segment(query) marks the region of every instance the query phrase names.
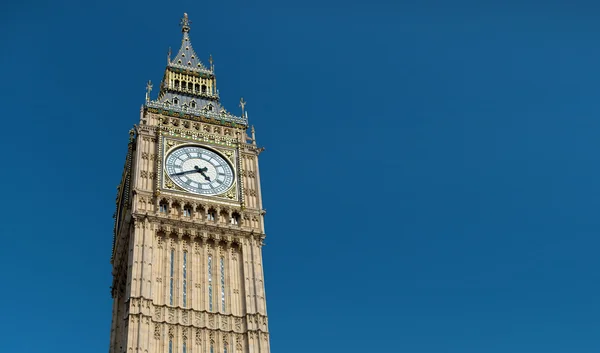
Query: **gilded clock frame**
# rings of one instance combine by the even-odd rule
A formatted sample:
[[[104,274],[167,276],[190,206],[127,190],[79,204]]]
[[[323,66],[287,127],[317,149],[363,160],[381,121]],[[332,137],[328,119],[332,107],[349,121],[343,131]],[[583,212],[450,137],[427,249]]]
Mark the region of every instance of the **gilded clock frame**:
[[[203,141],[195,141],[187,139],[162,135],[159,144],[160,157],[158,161],[159,165],[157,167],[158,174],[157,183],[157,190],[167,193],[181,194],[187,196],[215,199],[219,199],[224,201],[237,202],[241,202],[240,191],[240,178],[238,158],[239,152],[237,146],[219,146]],[[234,176],[232,185],[222,193],[214,195],[203,195],[190,192],[178,186],[168,175],[165,168],[166,158],[174,150],[185,146],[194,146],[204,148],[214,152],[221,156],[225,161],[231,165]]]

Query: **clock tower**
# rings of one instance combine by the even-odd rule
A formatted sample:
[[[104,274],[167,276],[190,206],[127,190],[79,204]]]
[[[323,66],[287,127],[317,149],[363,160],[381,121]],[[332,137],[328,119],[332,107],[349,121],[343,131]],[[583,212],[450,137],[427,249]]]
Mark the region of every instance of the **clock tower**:
[[[241,116],[230,113],[221,105],[212,57],[206,67],[191,46],[189,17],[185,13],[181,23],[183,37],[180,49],[174,57],[169,51],[166,68],[156,100],[151,98],[152,84],[148,83],[145,102],[141,109],[139,122],[130,132],[126,160],[118,191],[111,262],[113,278],[111,289],[113,307],[109,353],[270,353],[262,259],[262,247],[265,236],[258,161],[262,148],[257,147],[253,127],[248,137],[248,116],[243,98],[240,102]]]

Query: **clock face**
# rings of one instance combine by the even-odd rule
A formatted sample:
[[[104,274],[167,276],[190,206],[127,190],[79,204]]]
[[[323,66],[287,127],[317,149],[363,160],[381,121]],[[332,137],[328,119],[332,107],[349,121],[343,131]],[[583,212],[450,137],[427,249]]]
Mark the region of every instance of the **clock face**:
[[[205,195],[216,195],[224,192],[232,186],[234,179],[234,173],[229,163],[222,157],[218,154],[210,150],[197,146],[185,146],[176,149],[167,156],[165,163],[165,168],[168,175],[175,184],[188,191],[193,193]]]

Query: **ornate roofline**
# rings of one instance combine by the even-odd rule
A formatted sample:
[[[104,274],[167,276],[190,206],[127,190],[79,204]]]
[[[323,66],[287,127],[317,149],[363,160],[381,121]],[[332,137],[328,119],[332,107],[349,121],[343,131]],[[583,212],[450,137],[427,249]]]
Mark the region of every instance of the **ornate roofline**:
[[[248,126],[248,121],[247,116],[241,117],[235,116],[229,113],[217,113],[200,109],[196,109],[188,107],[170,105],[157,101],[150,101],[145,104],[145,108],[152,112],[164,115],[173,116],[178,116],[184,118],[191,116],[195,117],[209,119],[205,122],[209,122],[222,125],[228,125],[224,123],[230,123],[234,128],[237,125]]]

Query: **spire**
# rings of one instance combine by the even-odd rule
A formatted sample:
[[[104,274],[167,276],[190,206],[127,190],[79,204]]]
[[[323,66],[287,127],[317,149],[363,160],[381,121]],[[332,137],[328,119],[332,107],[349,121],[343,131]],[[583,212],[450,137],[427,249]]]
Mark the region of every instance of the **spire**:
[[[181,46],[178,52],[174,58],[168,62],[169,66],[188,69],[188,70],[208,72],[207,68],[202,63],[199,59],[192,46],[189,34],[191,28],[190,25],[191,23],[186,12],[180,22],[182,29],[183,37]]]
[[[146,102],[145,107],[151,111],[161,114],[175,114],[179,116],[199,116],[209,120],[213,123],[228,126],[247,126],[247,114],[245,110],[245,101],[241,100],[242,114],[239,118],[229,112],[221,105],[218,91],[216,87],[216,80],[212,55],[209,58],[210,67],[205,67],[192,47],[190,38],[191,22],[186,12],[180,22],[182,34],[181,46],[172,59],[170,48],[167,57],[167,67],[159,86],[159,92],[155,100],[150,99],[152,84],[149,82],[146,88]]]
[[[242,116],[244,116],[245,107],[247,103],[247,102],[244,101],[243,97],[241,97],[239,106],[241,107],[242,111]]]

